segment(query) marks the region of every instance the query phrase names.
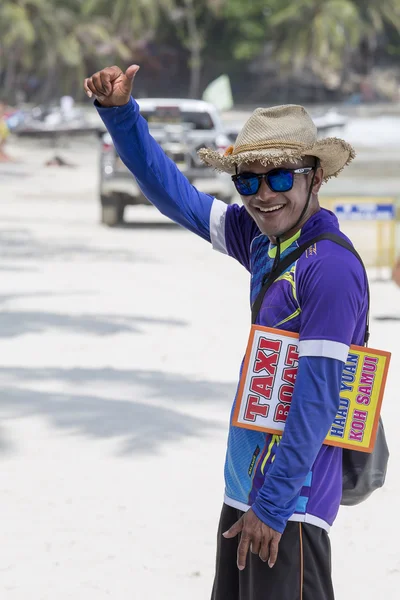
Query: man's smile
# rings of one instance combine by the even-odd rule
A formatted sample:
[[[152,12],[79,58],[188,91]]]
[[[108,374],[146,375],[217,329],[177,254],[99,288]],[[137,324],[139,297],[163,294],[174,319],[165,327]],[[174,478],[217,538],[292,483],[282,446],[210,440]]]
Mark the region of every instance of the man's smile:
[[[268,207],[255,206],[254,208],[258,211],[262,212],[263,213],[269,213],[278,211],[282,209],[285,205],[283,204],[278,204],[276,205],[275,205]]]

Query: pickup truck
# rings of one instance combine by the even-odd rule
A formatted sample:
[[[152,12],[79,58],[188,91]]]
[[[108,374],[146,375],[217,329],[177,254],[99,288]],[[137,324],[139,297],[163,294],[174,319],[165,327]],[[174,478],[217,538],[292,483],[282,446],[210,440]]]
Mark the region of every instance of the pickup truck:
[[[211,147],[223,153],[232,142],[226,133],[218,111],[214,105],[199,100],[159,98],[151,99],[138,99],[141,115],[148,121],[150,133],[163,149],[190,181],[199,189],[214,196],[230,204],[235,194],[229,175],[217,173],[202,163],[196,153],[200,148]],[[125,206],[129,205],[151,204],[141,192],[135,179],[122,162],[116,151],[110,135],[105,132],[101,134],[100,175],[100,189],[101,223],[111,227],[123,223]]]

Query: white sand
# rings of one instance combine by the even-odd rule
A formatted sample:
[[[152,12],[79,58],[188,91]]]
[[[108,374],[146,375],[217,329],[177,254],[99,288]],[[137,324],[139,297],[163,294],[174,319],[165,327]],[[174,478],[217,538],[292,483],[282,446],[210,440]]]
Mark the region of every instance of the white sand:
[[[101,600],[111,598],[118,600],[207,600],[212,584],[217,522],[223,494],[223,466],[229,413],[249,326],[248,275],[237,263],[212,251],[206,243],[179,228],[169,226],[153,209],[128,209],[127,220],[152,220],[146,227],[129,226],[113,230],[98,226],[95,157],[76,149],[75,160],[85,157],[84,167],[74,170],[41,167],[52,150],[30,153],[17,147],[14,152],[28,163],[1,167],[0,270],[2,277],[0,325],[0,457],[1,461],[0,598],[7,600]],[[400,480],[398,473],[400,446],[397,433],[399,352],[393,358],[383,413],[392,454],[387,486],[361,507],[343,509],[332,531],[334,573],[337,599],[398,599],[400,568],[398,509]],[[400,316],[400,291],[391,283],[372,283],[373,316]],[[372,345],[395,351],[400,321],[372,321]]]

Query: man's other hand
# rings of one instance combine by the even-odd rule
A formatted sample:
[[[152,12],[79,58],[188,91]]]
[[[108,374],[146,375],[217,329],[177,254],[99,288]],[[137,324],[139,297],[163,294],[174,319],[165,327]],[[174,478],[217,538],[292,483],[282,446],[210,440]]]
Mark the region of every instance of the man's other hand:
[[[272,569],[277,559],[279,543],[282,535],[265,524],[256,516],[254,512],[250,509],[226,532],[223,534],[225,538],[232,538],[240,533],[240,541],[237,554],[237,565],[240,571],[246,567],[246,560],[249,548],[253,554],[258,554],[263,562],[267,562]]]
[[[89,78],[85,79],[84,84],[85,91],[89,98],[95,97],[101,105],[107,107],[122,106],[128,103],[131,96],[134,78],[140,67],[137,65],[132,65],[124,72],[117,66],[108,67],[96,73]]]

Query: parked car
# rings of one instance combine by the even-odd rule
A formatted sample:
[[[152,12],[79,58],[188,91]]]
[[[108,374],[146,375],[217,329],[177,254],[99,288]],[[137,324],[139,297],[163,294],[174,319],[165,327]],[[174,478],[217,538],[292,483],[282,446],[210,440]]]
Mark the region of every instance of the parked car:
[[[200,100],[178,99],[138,99],[141,114],[148,122],[151,135],[161,146],[166,154],[173,160],[188,179],[202,191],[209,193],[228,203],[232,200],[234,193],[229,175],[218,173],[203,164],[196,153],[201,147],[212,147],[224,152],[231,142],[225,131],[218,111],[213,105]],[[115,149],[111,137],[108,133],[102,133],[101,138],[102,143],[100,165],[100,188],[101,222],[109,226],[115,226],[123,221],[125,207],[129,205],[150,204],[140,190],[135,179],[122,162]]]

